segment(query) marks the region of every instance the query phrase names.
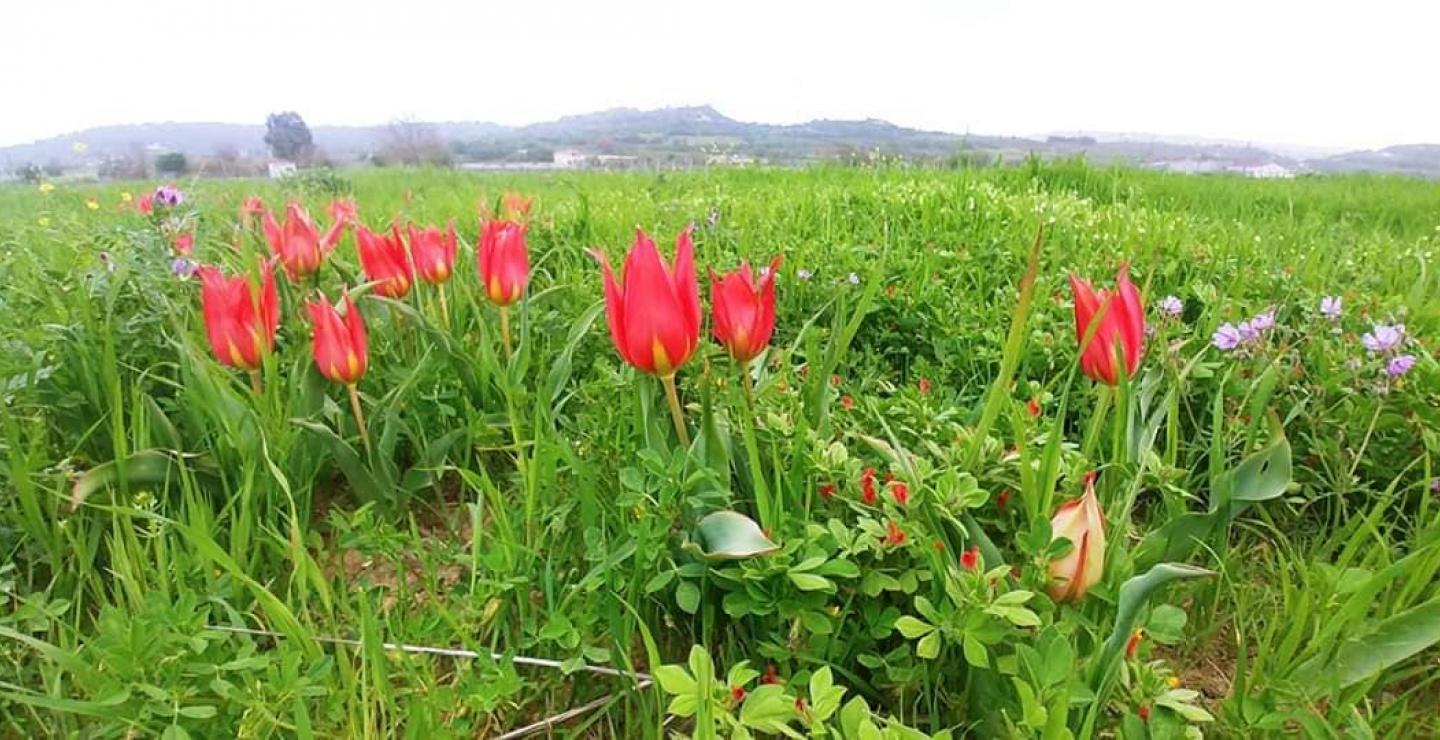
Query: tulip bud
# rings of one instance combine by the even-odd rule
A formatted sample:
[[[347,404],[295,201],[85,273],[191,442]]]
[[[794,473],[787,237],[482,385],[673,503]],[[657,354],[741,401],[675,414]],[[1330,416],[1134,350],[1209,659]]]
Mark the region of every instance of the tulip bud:
[[[520,298],[527,284],[529,266],[526,242],[526,226],[513,221],[489,220],[484,223],[477,253],[477,265],[488,299],[498,306],[508,306]]]
[[[591,253],[602,264],[607,319],[612,339],[622,359],[641,371],[663,377],[672,376],[689,358],[698,346],[700,326],[700,307],[691,233],[688,226],[677,238],[676,254],[673,269],[663,260],[650,237],[638,230],[635,242],[625,260],[620,281],[616,280],[608,262],[600,252]]]
[[[424,229],[417,229],[413,224],[409,225],[410,250],[415,270],[419,277],[429,283],[437,285],[445,283],[452,275],[458,242],[453,220],[447,224],[447,230],[442,232],[438,227],[431,226]]]
[[[1093,476],[1087,478],[1085,494],[1062,505],[1050,522],[1054,539],[1066,538],[1074,545],[1068,554],[1050,563],[1050,594],[1056,601],[1080,601],[1088,590],[1102,579],[1106,547],[1103,516],[1095,493]]]
[[[278,223],[268,208],[263,214],[262,224],[265,235],[274,253],[285,268],[291,282],[296,282],[318,270],[324,258],[342,236],[346,222],[338,219],[322,236],[307,212],[297,202],[287,203],[284,224]]]
[[[742,261],[739,269],[722,277],[711,271],[713,331],[715,338],[722,343],[737,362],[745,363],[761,353],[767,346],[773,333],[775,321],[775,303],[774,280],[784,257],[777,256],[756,285],[750,266]]]
[[[202,313],[209,342],[216,358],[224,364],[252,371],[260,367],[264,354],[273,350],[279,317],[278,297],[272,263],[261,261],[262,279],[257,292],[245,276],[227,277],[216,267],[206,266],[197,270],[201,283]]]
[[[1141,360],[1145,330],[1144,310],[1138,291],[1128,278],[1128,267],[1122,267],[1117,276],[1117,286],[1113,293],[1103,290],[1096,292],[1088,282],[1072,274],[1070,278],[1073,292],[1077,339],[1081,344],[1081,369],[1092,379],[1110,385],[1118,384],[1117,355],[1123,359],[1126,376],[1133,376]]]
[[[343,317],[323,296],[317,301],[306,303],[313,327],[313,354],[316,365],[322,375],[331,381],[352,386],[362,377],[368,367],[368,348],[366,332],[362,316],[348,295],[344,299],[345,312]]]
[[[377,283],[375,290],[379,295],[392,298],[401,298],[408,294],[411,284],[411,271],[407,251],[397,226],[393,225],[389,235],[378,234],[363,226],[357,227],[356,242],[359,259],[367,280]]]

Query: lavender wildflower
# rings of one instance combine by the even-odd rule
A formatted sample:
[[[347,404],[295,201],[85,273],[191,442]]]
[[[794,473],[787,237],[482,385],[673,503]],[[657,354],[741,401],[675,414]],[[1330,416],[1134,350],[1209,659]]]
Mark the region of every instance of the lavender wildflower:
[[[153,195],[154,203],[170,207],[180,206],[184,201],[183,193],[178,189],[170,185],[162,185],[156,189]]]
[[[1241,345],[1243,338],[1239,328],[1228,322],[1221,325],[1212,335],[1212,344],[1219,350],[1228,352],[1233,350]]]
[[[1342,298],[1339,296],[1324,296],[1320,302],[1319,311],[1322,316],[1329,320],[1334,321],[1340,319],[1342,312]]]
[[[1173,295],[1168,295],[1159,302],[1158,307],[1161,314],[1170,318],[1178,318],[1182,314],[1184,309],[1183,302],[1177,297]]]
[[[1385,369],[1386,374],[1392,378],[1398,378],[1403,376],[1408,373],[1416,362],[1416,358],[1412,355],[1405,354],[1395,357],[1391,359]]]
[[[183,258],[177,258],[171,262],[171,272],[177,277],[182,280],[189,279],[198,269],[198,264],[182,257]]]
[[[1431,479],[1429,485],[1430,491],[1440,493],[1440,477],[1436,477]]]
[[[1253,343],[1259,339],[1261,335],[1261,331],[1254,321],[1243,321],[1235,328],[1238,334],[1242,343],[1247,344]]]
[[[1395,325],[1375,325],[1370,332],[1363,335],[1361,339],[1363,345],[1370,353],[1387,353],[1396,349],[1403,343],[1405,332],[1404,324]]]
[[[1252,318],[1250,322],[1251,327],[1257,336],[1267,331],[1275,326],[1275,308],[1272,307]]]

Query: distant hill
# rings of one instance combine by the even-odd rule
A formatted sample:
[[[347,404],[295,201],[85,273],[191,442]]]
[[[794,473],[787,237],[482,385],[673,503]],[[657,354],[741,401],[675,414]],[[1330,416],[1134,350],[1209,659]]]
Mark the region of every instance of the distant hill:
[[[793,163],[878,152],[920,159],[935,159],[958,156],[1015,161],[1032,153],[1044,156],[1082,156],[1100,163],[1118,162],[1191,172],[1235,171],[1284,173],[1374,171],[1440,177],[1440,145],[1411,145],[1309,158],[1293,147],[1285,155],[1271,149],[1236,142],[1130,134],[1108,135],[1078,133],[1040,137],[991,136],[916,130],[880,120],[816,120],[790,126],[737,121],[706,105],[645,110],[618,108],[514,127],[486,122],[437,122],[420,124],[464,161],[549,161],[554,150],[569,149],[659,163],[703,162],[720,155],[741,159]],[[139,151],[177,151],[193,157],[230,156],[265,158],[263,125],[219,123],[152,123],[94,128],[33,143],[0,148],[0,170],[24,164],[82,166],[110,157],[130,156]],[[383,147],[392,129],[383,126],[313,126],[316,145],[335,162],[361,161]],[[86,144],[83,154],[71,148],[78,141]]]

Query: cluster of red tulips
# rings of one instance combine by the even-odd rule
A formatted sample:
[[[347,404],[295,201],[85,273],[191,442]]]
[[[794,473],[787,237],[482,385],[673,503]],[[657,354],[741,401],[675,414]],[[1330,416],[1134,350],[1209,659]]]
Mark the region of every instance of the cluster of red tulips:
[[[666,263],[652,239],[640,229],[624,262],[619,281],[604,254],[596,250],[591,253],[602,266],[604,295],[610,335],[622,359],[640,371],[659,377],[665,385],[678,436],[688,443],[674,384],[674,375],[694,353],[700,342],[701,311],[691,226],[678,234],[673,266]],[[721,276],[711,271],[712,333],[742,367],[742,377],[748,385],[749,375],[743,368],[769,345],[775,325],[775,276],[783,258],[777,256],[758,278],[743,260],[738,270]]]
[[[275,272],[277,262],[292,283],[299,284],[316,274],[347,231],[354,228],[358,258],[367,281],[379,295],[400,300],[408,294],[417,278],[438,288],[441,308],[449,322],[443,288],[454,272],[458,241],[453,219],[445,228],[408,224],[404,233],[394,221],[387,232],[375,232],[359,222],[354,201],[336,200],[328,208],[332,223],[323,233],[301,205],[289,202],[282,222],[255,196],[242,202],[241,221],[248,229],[258,218],[272,255],[260,261],[258,286],[246,275],[227,276],[216,266],[199,267],[203,318],[212,351],[221,363],[248,371],[258,393],[260,368],[265,355],[273,351],[280,314]],[[305,305],[312,329],[312,352],[317,369],[325,378],[349,387],[355,401],[354,387],[368,368],[368,346],[364,318],[347,293],[339,310],[319,290]],[[524,294],[529,272],[524,220],[531,201],[507,195],[501,217],[484,219],[476,263],[487,296],[504,311]]]

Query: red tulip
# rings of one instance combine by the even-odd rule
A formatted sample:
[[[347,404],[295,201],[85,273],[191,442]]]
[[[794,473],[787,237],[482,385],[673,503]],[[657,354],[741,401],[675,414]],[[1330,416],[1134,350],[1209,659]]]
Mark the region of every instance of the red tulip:
[[[529,214],[534,198],[525,198],[517,193],[509,192],[502,197],[501,208],[501,215],[503,219],[513,221],[523,220]]]
[[[248,196],[242,202],[240,210],[241,217],[249,217],[261,215],[265,209],[262,199],[258,196]]]
[[[317,301],[306,303],[313,327],[313,354],[316,365],[322,375],[331,381],[353,386],[365,373],[368,365],[368,349],[366,331],[362,316],[348,295],[344,299],[345,311],[343,317],[323,296]]]
[[[528,281],[529,262],[525,238],[526,226],[513,221],[501,220],[487,220],[483,225],[477,256],[477,267],[488,297],[497,306],[508,306],[520,298]]]
[[[152,193],[141,196],[137,201],[136,206],[137,211],[143,214],[148,215],[152,214],[154,209],[154,202]]]
[[[205,266],[197,270],[201,283],[202,312],[208,338],[213,352],[220,363],[252,371],[259,368],[265,354],[273,350],[279,317],[278,298],[272,262],[262,261],[262,280],[257,292],[246,276],[226,277],[217,267]]]
[[[688,227],[678,235],[673,271],[663,260],[652,239],[638,229],[635,242],[625,260],[621,280],[618,284],[607,260],[599,251],[591,252],[602,265],[607,316],[612,338],[623,360],[642,371],[664,377],[672,376],[692,355],[699,343],[700,307],[691,233]]]
[[[338,242],[343,232],[346,222],[338,220],[322,235],[306,211],[297,202],[287,203],[285,220],[283,226],[277,223],[272,213],[266,209],[263,216],[264,231],[273,251],[279,258],[292,283],[317,271],[326,255]]]
[[[408,226],[411,255],[416,272],[420,278],[432,284],[443,284],[452,276],[458,241],[453,220],[451,220],[445,232],[433,226],[418,230],[413,223]]]
[[[348,224],[355,224],[358,211],[355,201],[351,199],[338,198],[333,200],[327,207],[327,211],[333,221]]]
[[[363,225],[357,227],[356,242],[361,265],[368,280],[376,283],[375,292],[380,295],[392,298],[402,298],[408,293],[412,282],[409,258],[404,241],[397,227],[393,223],[389,235],[373,232]]]
[[[1127,267],[1122,267],[1117,276],[1117,287],[1113,293],[1103,290],[1095,291],[1090,284],[1072,273],[1070,277],[1074,299],[1077,339],[1082,343],[1081,368],[1086,375],[1097,381],[1113,386],[1118,382],[1119,374],[1116,365],[1117,349],[1123,355],[1126,376],[1133,376],[1139,364],[1143,348],[1145,326],[1144,311],[1138,291],[1129,280]],[[1085,343],[1086,335],[1091,333],[1091,324],[1098,322],[1088,343]]]
[[[724,345],[735,360],[746,364],[766,348],[773,333],[775,321],[775,302],[774,279],[784,257],[776,256],[757,286],[748,263],[742,262],[739,270],[720,277],[711,270],[713,334]]]

